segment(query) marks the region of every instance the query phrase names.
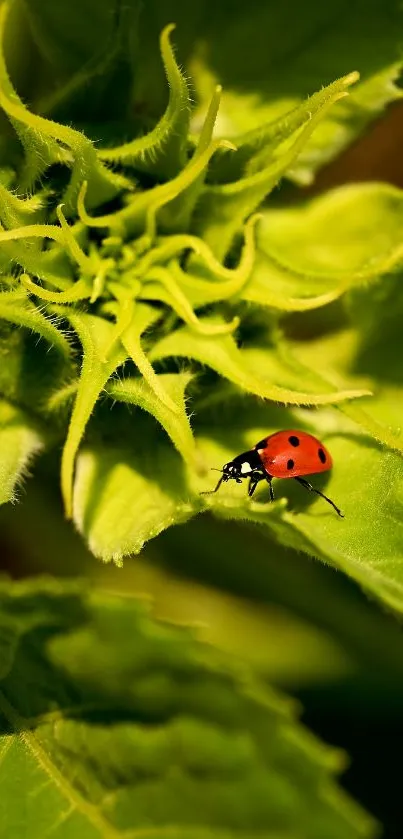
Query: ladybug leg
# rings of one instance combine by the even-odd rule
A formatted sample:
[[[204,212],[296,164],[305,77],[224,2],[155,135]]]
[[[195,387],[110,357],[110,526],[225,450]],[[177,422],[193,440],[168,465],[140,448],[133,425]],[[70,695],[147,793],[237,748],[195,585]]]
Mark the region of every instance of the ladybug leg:
[[[266,474],[254,473],[251,477],[248,492],[250,498],[253,494],[259,481],[266,480],[269,486],[270,496],[270,502],[274,501],[274,493],[272,485],[272,478],[267,476]]]
[[[274,500],[274,493],[272,483],[272,478],[266,476],[266,480],[269,485],[270,497],[270,501],[273,502]]]
[[[252,474],[250,478],[248,489],[248,496],[251,497],[255,491],[256,488],[261,479],[261,477],[258,473],[257,475]]]
[[[315,493],[321,497],[329,503],[335,510],[340,517],[344,517],[344,515],[341,511],[335,504],[332,500],[325,495],[319,490],[315,488],[306,480],[300,477],[294,478],[303,486],[308,490]]]
[[[248,491],[248,496],[251,498],[259,482],[264,479],[265,476],[260,473],[260,472],[257,471],[252,473],[250,477]]]

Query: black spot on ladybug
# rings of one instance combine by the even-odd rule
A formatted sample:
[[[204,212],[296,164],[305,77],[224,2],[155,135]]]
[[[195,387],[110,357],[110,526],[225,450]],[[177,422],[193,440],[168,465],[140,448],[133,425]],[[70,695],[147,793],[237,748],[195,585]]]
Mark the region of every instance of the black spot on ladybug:
[[[289,443],[294,447],[298,447],[300,445],[300,441],[298,437],[294,435],[291,435],[288,439]]]
[[[255,449],[258,450],[259,450],[267,448],[267,438],[265,438],[255,445]]]
[[[287,462],[287,468],[288,470],[292,470],[294,467],[294,461],[293,459],[289,459]]]
[[[326,455],[323,449],[321,448],[319,448],[318,453],[319,458],[322,464],[325,464],[326,460]]]

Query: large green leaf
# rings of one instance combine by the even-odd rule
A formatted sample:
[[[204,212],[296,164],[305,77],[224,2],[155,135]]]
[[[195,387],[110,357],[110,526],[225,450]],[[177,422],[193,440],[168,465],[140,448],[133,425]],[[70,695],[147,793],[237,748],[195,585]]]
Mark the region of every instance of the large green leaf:
[[[311,293],[318,288],[313,283],[317,283],[322,291],[338,282],[348,290],[350,286],[363,284],[388,272],[401,263],[403,256],[402,238],[403,194],[401,190],[388,184],[374,183],[342,186],[310,201],[302,202],[299,206],[285,209],[266,209],[258,230],[258,245],[262,256],[277,260],[286,275],[288,269],[300,276],[301,289],[307,285]]]
[[[331,563],[353,578],[365,588],[399,612],[403,611],[403,578],[400,559],[403,555],[403,536],[400,511],[403,488],[403,461],[400,454],[388,453],[356,424],[329,411],[312,414],[301,409],[283,412],[283,418],[271,408],[244,400],[242,404],[235,400],[226,410],[221,406],[221,428],[207,424],[207,415],[200,429],[200,436],[196,433],[198,444],[211,466],[219,468],[236,454],[249,448],[264,436],[281,428],[304,428],[319,437],[329,448],[334,459],[332,474],[312,478],[313,485],[325,492],[343,511],[345,518],[340,520],[327,503],[290,480],[275,482],[274,490],[277,501],[271,506],[266,489],[256,492],[253,500],[247,500],[245,487],[225,485],[217,494],[204,497],[209,508],[219,516],[252,521],[268,528],[282,543]],[[211,477],[204,481],[205,488],[215,488]]]
[[[355,423],[334,413],[310,414],[303,412],[276,409],[236,395],[220,404],[218,424],[215,406],[196,415],[196,441],[206,467],[220,468],[238,453],[251,447],[259,439],[281,427],[306,428],[322,438],[333,454],[335,465],[331,475],[313,479],[313,484],[327,493],[344,512],[345,519],[341,521],[323,500],[307,493],[291,481],[276,482],[275,490],[278,500],[275,505],[268,504],[268,493],[261,488],[253,501],[247,500],[245,488],[226,485],[215,495],[199,497],[200,489],[214,489],[215,480],[209,473],[203,478],[189,467],[185,475],[180,461],[147,418],[136,417],[130,424],[133,449],[118,443],[119,438],[129,438],[130,432],[126,419],[121,426],[115,419],[113,439],[109,433],[107,450],[102,442],[93,442],[79,454],[75,490],[75,520],[96,556],[120,563],[125,555],[139,552],[145,542],[173,524],[182,522],[206,506],[219,516],[256,522],[265,527],[283,543],[333,564],[399,612],[403,607],[403,580],[397,558],[403,555],[403,535],[400,531],[399,501],[403,484],[403,462],[400,454],[387,453]],[[143,438],[149,441],[148,452],[142,445]],[[291,512],[287,511],[285,497],[291,504]],[[383,489],[387,481],[388,495]]]
[[[325,305],[353,288],[364,286],[399,266],[403,257],[401,230],[403,215],[403,203],[401,191],[387,184],[367,183],[340,187],[320,197],[292,208],[265,210],[257,230],[257,257],[250,280],[242,292],[243,298],[252,302],[287,311],[302,311]]]
[[[81,592],[77,585],[38,584],[3,584],[0,591],[0,624],[1,634],[0,703],[1,751],[0,781],[1,835],[42,837],[48,832],[57,837],[136,837],[144,833],[159,839],[168,833],[179,839],[290,837],[297,839],[350,839],[373,835],[373,822],[336,787],[331,775],[343,765],[343,755],[325,748],[296,722],[290,704],[255,682],[249,672],[200,644],[193,633],[151,619],[132,599]]]

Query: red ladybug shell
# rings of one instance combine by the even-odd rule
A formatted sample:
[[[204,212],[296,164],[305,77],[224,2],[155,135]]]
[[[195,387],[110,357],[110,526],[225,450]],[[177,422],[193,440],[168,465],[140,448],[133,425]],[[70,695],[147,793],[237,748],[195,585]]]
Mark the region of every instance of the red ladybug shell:
[[[301,476],[324,472],[332,468],[333,462],[330,454],[323,444],[315,437],[302,431],[288,430],[274,433],[258,443],[255,447],[259,455],[265,470],[271,477],[282,478],[293,478]]]

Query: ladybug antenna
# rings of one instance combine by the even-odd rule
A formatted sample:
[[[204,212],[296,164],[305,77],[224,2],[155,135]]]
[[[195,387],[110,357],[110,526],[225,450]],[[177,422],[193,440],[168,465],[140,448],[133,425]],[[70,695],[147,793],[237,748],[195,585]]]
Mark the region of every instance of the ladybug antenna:
[[[211,471],[217,471],[222,473],[223,471],[223,469],[219,469],[217,468],[211,467]]]

